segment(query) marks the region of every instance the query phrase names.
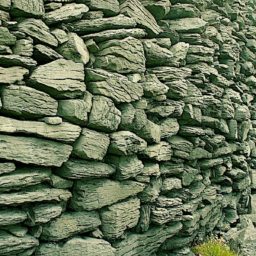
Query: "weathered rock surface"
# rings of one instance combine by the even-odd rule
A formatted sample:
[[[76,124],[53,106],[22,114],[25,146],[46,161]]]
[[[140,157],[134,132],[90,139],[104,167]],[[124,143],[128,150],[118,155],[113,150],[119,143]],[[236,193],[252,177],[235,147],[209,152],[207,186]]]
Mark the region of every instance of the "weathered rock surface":
[[[26,68],[18,67],[14,67],[4,68],[0,67],[0,85],[4,84],[5,85],[14,84],[17,82],[21,81],[24,77],[24,76],[29,74],[29,72]]]
[[[78,181],[75,183],[72,200],[71,201],[71,207],[76,210],[91,210],[100,208],[104,206],[110,205],[126,198],[137,194],[143,190],[144,185],[140,183],[132,181],[125,181],[121,182],[104,179],[92,179],[94,180],[82,181]]]
[[[24,0],[15,0],[11,2],[13,3],[12,4],[11,15],[19,17],[19,16],[30,17],[41,17],[43,16],[45,12],[44,8],[44,4],[43,0],[34,0],[30,1]]]
[[[26,212],[21,210],[15,209],[7,209],[5,210],[0,210],[0,226],[10,225],[14,225],[22,222],[26,220],[27,218]]]
[[[4,163],[0,163],[0,175],[13,172],[14,170],[15,172],[16,167],[14,163],[10,162],[2,162]]]
[[[89,11],[89,9],[86,5],[82,4],[78,4],[72,3],[71,4],[67,4],[63,6],[62,7],[47,13],[46,14],[44,17],[46,24],[51,25],[56,23],[65,22],[71,22],[75,20],[80,19],[83,15],[84,14]]]
[[[13,86],[15,85],[4,88],[1,97],[2,98],[3,110],[6,112],[16,116],[20,116],[22,115],[29,118],[37,117],[41,117],[49,115],[50,116],[57,114],[57,102],[47,94],[32,88],[24,86]]]
[[[36,135],[42,137],[48,138],[69,143],[69,142],[73,142],[79,137],[81,130],[80,126],[73,125],[69,123],[63,122],[57,125],[52,125],[44,122],[30,121],[25,121],[21,120],[13,119],[6,117],[0,116],[0,132],[11,134],[16,133],[20,134],[20,133]]]
[[[32,74],[30,78],[30,84],[34,87],[46,92],[53,96],[57,98],[73,98],[79,96],[81,96],[83,92],[85,92],[86,87],[84,83],[84,72],[83,65],[69,60],[60,59],[38,67]]]
[[[96,59],[94,65],[97,68],[105,68],[105,69],[123,74],[137,72],[145,72],[145,59],[144,55],[143,46],[141,42],[137,39],[130,37],[126,38],[121,40],[110,40],[106,42],[103,42],[99,44],[100,51],[97,54]]]
[[[91,9],[89,10],[100,10],[105,14],[108,16],[117,15],[119,12],[119,2],[116,0],[86,0],[82,1]]]
[[[141,0],[142,3],[147,10],[154,16],[156,20],[160,20],[165,17],[167,13],[169,13],[171,5],[170,1],[166,0],[161,0],[156,2],[153,0]]]
[[[10,32],[8,29],[9,28],[4,27],[0,27],[0,45],[6,45],[10,46],[15,45],[16,41],[16,37],[11,33]]]
[[[101,216],[102,224],[102,230],[105,237],[109,239],[115,239],[121,236],[126,229],[135,227],[138,223],[139,217],[140,200],[136,198],[132,198],[127,201],[115,204],[102,211],[100,215]]]
[[[110,142],[108,135],[84,128],[80,136],[73,146],[73,154],[79,157],[84,159],[101,160],[103,159],[107,152]],[[94,139],[97,138],[97,140]]]
[[[43,226],[42,235],[39,237],[43,240],[52,241],[58,241],[69,237],[77,234],[84,233],[91,231],[97,228],[101,223],[98,213],[96,212],[90,211],[92,212],[80,212],[68,213],[64,213],[59,217],[54,220],[51,221]]]
[[[57,172],[60,176],[71,179],[95,178],[105,177],[109,176],[115,172],[115,168],[114,168],[110,165],[103,163],[99,162],[82,160],[74,159],[70,159],[70,160],[63,164],[63,165]]]
[[[5,135],[0,135],[0,158],[9,160],[13,160],[27,164],[33,164],[45,166],[61,166],[63,162],[67,161],[70,154],[71,154],[72,148],[71,146],[57,142],[50,141],[36,138],[22,137],[16,137]]]

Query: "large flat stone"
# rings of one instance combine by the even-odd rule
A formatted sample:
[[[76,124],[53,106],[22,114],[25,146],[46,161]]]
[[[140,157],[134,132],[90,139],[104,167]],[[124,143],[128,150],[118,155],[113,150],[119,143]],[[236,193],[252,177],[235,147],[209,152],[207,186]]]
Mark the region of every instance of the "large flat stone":
[[[118,103],[127,102],[131,102],[140,99],[143,94],[143,90],[142,86],[138,83],[131,82],[128,78],[120,74],[107,72],[102,69],[87,69],[87,76],[86,76],[88,83],[88,90],[92,93],[98,95],[102,95],[108,97],[112,99]]]
[[[0,132],[4,133],[15,134],[15,133],[22,134],[20,133],[35,135],[42,137],[48,138],[69,143],[69,142],[73,142],[79,137],[81,130],[80,126],[73,125],[69,123],[65,122],[55,125],[48,124],[44,122],[30,121],[26,121],[14,119],[2,116],[0,116]]]
[[[82,181],[77,181],[74,186],[73,196],[71,202],[71,207],[76,210],[90,210],[102,208],[102,207],[113,204],[126,198],[137,194],[143,190],[144,185],[140,183],[132,181],[126,181],[122,182],[114,181],[107,179],[92,179],[94,180]]]
[[[0,67],[0,85],[6,85],[15,84],[15,83],[23,80],[24,76],[29,74],[29,70],[25,68],[16,66],[17,67],[13,67],[5,68]]]
[[[45,12],[44,7],[44,1],[42,0],[29,0],[31,1],[25,0],[13,0],[12,3],[11,15],[18,17],[24,16],[22,17],[39,17],[43,16]]]
[[[23,137],[16,137],[5,135],[0,135],[0,158],[10,160],[14,160],[23,163],[28,164],[32,164],[46,166],[61,166],[63,162],[67,161],[70,154],[71,154],[72,148],[71,146],[57,142],[35,138]]]
[[[100,162],[90,161],[75,159],[70,159],[70,160],[64,163],[61,168],[57,170],[57,174],[61,176],[62,177],[70,179],[75,179],[92,178],[107,177],[114,173],[115,172],[115,168],[110,165]]]
[[[10,85],[12,86],[5,87],[2,92],[1,99],[2,97],[2,110],[7,113],[13,115],[20,117],[20,116],[30,118],[49,116],[54,116],[57,112],[57,105],[58,107],[57,101],[50,97],[48,94],[26,86],[20,86]]]
[[[90,256],[115,256],[115,250],[111,245],[111,244],[106,241],[102,239],[98,239],[89,237],[84,237],[86,238],[74,238],[64,243],[66,244],[62,245],[51,243],[41,243],[35,255],[38,256],[42,256],[57,255],[62,256],[66,255],[79,256],[85,256],[83,255]]]
[[[91,10],[99,10],[101,11],[108,16],[117,15],[119,12],[119,4],[118,0],[83,0],[83,1],[90,9]]]
[[[30,78],[30,84],[34,87],[46,92],[53,96],[57,98],[74,98],[82,95],[85,91],[86,87],[84,83],[84,69],[82,63],[76,63],[72,61],[68,60],[60,59],[38,67],[32,74]]]
[[[27,215],[26,212],[18,209],[6,209],[4,210],[0,210],[0,226],[10,225],[14,225],[22,222],[26,220],[27,219]]]
[[[80,233],[85,233],[96,229],[101,223],[99,216],[100,215],[96,212],[90,211],[92,212],[71,212],[73,213],[66,212],[64,213],[59,217],[51,221],[43,226],[42,235],[39,237],[43,240],[50,241],[58,241]]]

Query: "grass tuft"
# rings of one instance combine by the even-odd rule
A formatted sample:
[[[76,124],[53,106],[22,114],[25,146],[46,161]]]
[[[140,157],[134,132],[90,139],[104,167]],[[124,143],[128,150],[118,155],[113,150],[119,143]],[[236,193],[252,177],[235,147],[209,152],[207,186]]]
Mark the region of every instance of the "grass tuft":
[[[218,239],[210,239],[210,240],[206,242],[196,246],[193,248],[192,249],[193,252],[199,256],[237,256],[239,255],[232,251],[231,250],[223,241],[222,241]]]

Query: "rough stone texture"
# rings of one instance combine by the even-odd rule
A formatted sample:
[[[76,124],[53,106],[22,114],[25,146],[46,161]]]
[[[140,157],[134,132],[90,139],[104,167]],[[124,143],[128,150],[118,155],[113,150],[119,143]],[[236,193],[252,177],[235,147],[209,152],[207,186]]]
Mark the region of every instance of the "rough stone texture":
[[[83,65],[69,60],[57,60],[50,63],[43,65],[39,66],[32,74],[30,78],[30,84],[34,87],[44,91],[57,98],[74,98],[81,95],[85,90]]]
[[[28,75],[29,71],[26,69],[22,67],[16,67],[2,68],[1,66],[0,71],[0,85],[5,85],[14,84],[17,82],[21,81],[24,77],[26,75]]]
[[[30,118],[37,117],[41,117],[49,115],[50,116],[56,115],[57,111],[57,105],[58,107],[57,101],[52,98],[47,94],[38,90],[29,87],[23,86],[16,86],[12,85],[5,88],[4,89],[1,96],[2,100],[3,108],[4,111],[12,115],[18,116],[22,116]]]
[[[0,213],[0,224],[1,226],[10,225],[14,225],[22,222],[26,220],[27,218],[26,212],[25,212],[21,210],[12,209],[8,209],[4,210],[1,210]]]

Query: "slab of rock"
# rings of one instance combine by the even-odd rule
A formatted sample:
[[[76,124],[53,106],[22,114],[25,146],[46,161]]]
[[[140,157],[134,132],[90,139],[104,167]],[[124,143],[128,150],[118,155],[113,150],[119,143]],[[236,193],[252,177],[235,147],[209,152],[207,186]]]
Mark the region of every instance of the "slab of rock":
[[[75,33],[69,33],[68,36],[68,41],[63,44],[57,49],[59,53],[67,59],[79,63],[83,63],[85,66],[89,61],[89,52],[82,38],[81,38]]]
[[[107,177],[111,175],[115,172],[115,168],[105,163],[99,162],[82,160],[74,159],[70,159],[70,160],[64,163],[61,168],[57,170],[57,174],[61,176],[62,177],[70,179],[75,179],[94,178]]]
[[[15,45],[12,50],[14,54],[23,56],[27,57],[31,57],[33,54],[33,39],[31,38],[27,38],[25,39],[21,39],[17,40]]]
[[[126,29],[106,30],[95,33],[90,34],[82,36],[83,39],[86,40],[92,39],[96,41],[94,42],[99,42],[106,41],[112,39],[123,39],[130,36],[130,37],[137,38],[142,38],[146,37],[147,34],[145,30],[143,29],[138,28],[135,28],[131,29]]]
[[[101,96],[94,96],[93,99],[93,103],[91,111],[89,116],[89,120],[88,127],[93,128],[100,131],[111,132],[117,130],[118,127],[121,121],[121,113],[115,106],[111,99]]]
[[[69,237],[77,234],[84,233],[94,230],[101,225],[101,221],[97,212],[92,211],[90,212],[66,212],[56,219],[51,221],[43,226],[42,235],[39,237],[43,240],[50,241],[58,241]]]
[[[11,33],[10,32],[8,29],[9,28],[1,27],[0,28],[0,45],[6,45],[10,46],[15,45],[16,41],[16,37]]]
[[[39,245],[39,241],[35,238],[34,237],[29,235],[25,235],[22,237],[18,237],[9,233],[10,232],[2,231],[1,229],[0,234],[0,255],[4,256],[5,255],[18,255],[18,253],[21,253],[27,249],[38,246]]]
[[[27,215],[26,212],[18,209],[3,209],[5,210],[0,210],[0,226],[14,225],[22,222],[26,220],[27,219]]]
[[[191,4],[175,4],[174,6],[173,4],[168,13],[164,18],[164,19],[168,19],[172,20],[184,18],[191,18],[198,17],[200,16],[200,12],[196,7],[195,5]]]
[[[102,11],[105,15],[109,16],[113,16],[118,14],[119,12],[119,4],[118,0],[83,0],[83,1],[90,9],[91,10],[98,10]]]
[[[118,238],[123,234],[126,229],[132,228],[136,226],[138,222],[140,214],[140,200],[136,198],[132,198],[124,202],[118,203],[111,206],[104,210],[102,210],[100,214],[101,218],[102,224],[101,228],[104,235],[107,239],[114,239]]]
[[[82,126],[86,125],[88,120],[88,111],[89,113],[92,105],[92,97],[90,94],[89,97],[82,99],[72,99],[60,100],[58,106],[58,115],[71,122],[79,125]]]
[[[72,146],[68,145],[57,142],[35,138],[23,137],[16,137],[5,135],[0,135],[0,158],[10,160],[14,160],[23,163],[28,164],[32,164],[46,166],[61,166],[63,162],[67,161],[68,158],[72,150]]]
[[[30,57],[26,57],[18,55],[10,54],[12,55],[0,55],[0,62],[3,67],[22,66],[20,67],[30,68],[35,67],[37,64],[37,62],[31,58]]]
[[[26,188],[20,192],[4,193],[0,193],[0,205],[18,205],[26,203],[32,203],[46,201],[44,202],[51,201],[66,201],[71,197],[71,193],[69,191],[61,189],[55,189],[44,187],[37,186],[35,187]]]
[[[92,210],[101,208],[105,206],[110,205],[117,202],[122,200],[128,197],[136,195],[144,189],[144,185],[140,183],[132,181],[126,181],[120,182],[107,179],[91,179],[93,180],[81,181],[77,181],[74,186],[73,196],[71,202],[71,207],[76,210]]]
[[[121,40],[117,40],[113,39],[99,44],[100,49],[96,56],[94,67],[107,69],[107,70],[123,74],[130,73],[136,73],[145,71],[145,58],[144,53],[143,46],[140,40],[130,37]]]
[[[177,134],[179,130],[180,126],[177,120],[178,119],[172,118],[167,118],[160,122],[161,134],[161,138],[167,138]]]
[[[147,142],[142,139],[135,134],[129,131],[119,131],[112,133],[110,136],[111,142],[109,148],[109,152],[113,154],[122,155],[128,155],[135,154],[144,150],[147,146]]]
[[[122,13],[134,19],[137,23],[137,24],[146,29],[146,30],[151,36],[155,36],[162,32],[161,28],[158,25],[154,17],[143,5],[140,1],[136,0],[127,0],[125,1],[121,1],[120,7],[121,13]]]
[[[64,255],[85,256],[83,255],[90,256],[115,256],[115,250],[111,245],[111,244],[106,241],[102,239],[98,239],[89,237],[84,237],[86,238],[73,238],[65,243],[64,245],[60,245],[52,243],[41,243],[35,255],[38,256],[47,256],[56,254],[59,255]]]
[[[153,145],[148,146],[143,152],[142,154],[146,157],[157,161],[168,161],[170,160],[173,153],[172,149],[170,144],[166,142],[160,142],[160,143]]]
[[[31,118],[35,117],[52,116],[56,115],[58,105],[57,101],[50,97],[48,94],[26,86],[20,86],[10,85],[12,86],[5,87],[2,92],[1,99],[2,97],[2,106],[3,104],[2,110],[10,114],[17,116],[21,116]]]
[[[182,187],[182,183],[180,179],[176,178],[165,178],[163,181],[163,183],[161,189],[164,192],[168,192],[174,189],[181,189]]]
[[[111,164],[112,165],[116,166],[116,178],[119,180],[123,180],[128,179],[132,177],[135,177],[143,171],[143,164],[141,160],[140,161],[136,155],[128,156],[113,156],[109,155],[107,158],[107,162]]]
[[[47,168],[37,167],[34,167],[30,168],[21,168],[11,173],[3,175],[0,176],[0,191],[2,192],[14,190],[20,190],[21,188],[33,185],[39,184],[45,181],[49,181],[50,180],[51,170]]]
[[[1,1],[0,5],[0,9],[8,11],[10,9],[11,5],[11,0],[5,0]]]
[[[166,20],[162,21],[162,24],[166,25],[170,29],[174,30],[180,33],[203,33],[206,27],[207,23],[208,22],[206,22],[200,18],[181,18],[183,19],[169,20],[168,21]]]
[[[126,77],[120,74],[107,72],[101,69],[87,69],[86,77],[88,82],[87,85],[89,91],[94,94],[101,95],[111,98],[117,103],[127,102],[131,102],[140,99],[143,94],[143,89],[141,85],[137,83],[131,81]]]
[[[162,0],[158,1],[150,0],[142,0],[140,1],[149,12],[153,15],[156,20],[160,20],[163,19],[170,10],[171,4],[169,0]]]
[[[46,24],[51,25],[62,22],[71,22],[79,19],[82,18],[83,14],[84,14],[89,11],[89,9],[86,5],[82,4],[70,3],[71,4],[66,4],[59,8],[50,12],[46,13],[45,17],[44,15],[44,20]]]
[[[27,217],[26,224],[30,226],[34,226],[40,224],[46,223],[55,218],[59,216],[63,211],[64,210],[62,205],[61,204],[45,203],[39,203],[41,204],[37,204],[31,207],[31,205],[27,210]]]
[[[42,65],[35,69],[30,78],[30,84],[34,87],[46,92],[53,96],[57,98],[74,98],[82,95],[85,91],[86,87],[84,83],[84,71],[83,64],[74,62],[70,60],[59,59],[49,63]]]
[[[108,135],[84,128],[83,128],[82,132],[80,136],[73,146],[73,151],[72,153],[76,156],[84,159],[101,160],[104,158],[107,152],[110,142],[109,136]]]
[[[42,0],[34,0],[30,1],[24,0],[13,0],[12,3],[11,15],[13,16],[20,17],[41,17],[43,16],[45,12],[44,7],[44,1]]]
[[[6,117],[0,116],[0,132],[7,133],[20,133],[38,135],[38,136],[56,140],[66,142],[68,143],[73,142],[79,137],[81,131],[81,127],[65,122],[58,124],[54,125],[48,124],[44,122],[30,121],[25,121],[21,120],[13,119]]]
[[[114,17],[93,19],[83,20],[67,24],[66,26],[69,30],[70,31],[78,33],[80,35],[82,35],[90,33],[95,33],[103,30],[114,29],[119,29],[132,28],[136,26],[136,22],[133,19],[121,14],[119,15]]]
[[[142,234],[129,234],[126,239],[123,240],[114,244],[114,246],[116,249],[116,256],[129,256],[148,255],[152,255],[156,252],[157,252],[162,243],[168,238],[172,237],[173,236],[179,232],[182,228],[182,224],[179,222],[175,223],[175,224],[168,226],[155,227],[151,228],[146,232]]]
[[[24,76],[29,74],[29,70],[25,68],[19,67],[14,67],[4,68],[0,67],[0,85],[6,85],[15,84],[15,83],[23,80]]]
[[[2,162],[4,163],[0,163],[0,175],[13,172],[14,170],[15,172],[16,167],[14,163],[10,162]]]
[[[29,36],[30,36],[36,40],[45,44],[56,47],[58,44],[58,42],[56,38],[51,34],[49,29],[47,25],[42,21],[38,19],[34,19],[33,18],[29,19],[26,19],[18,24],[18,30],[21,32],[25,33]]]
[[[34,50],[33,57],[35,59],[40,63],[45,63],[53,61],[58,59],[63,58],[62,55],[61,55],[51,48],[47,46],[40,44],[38,44],[34,46]]]

